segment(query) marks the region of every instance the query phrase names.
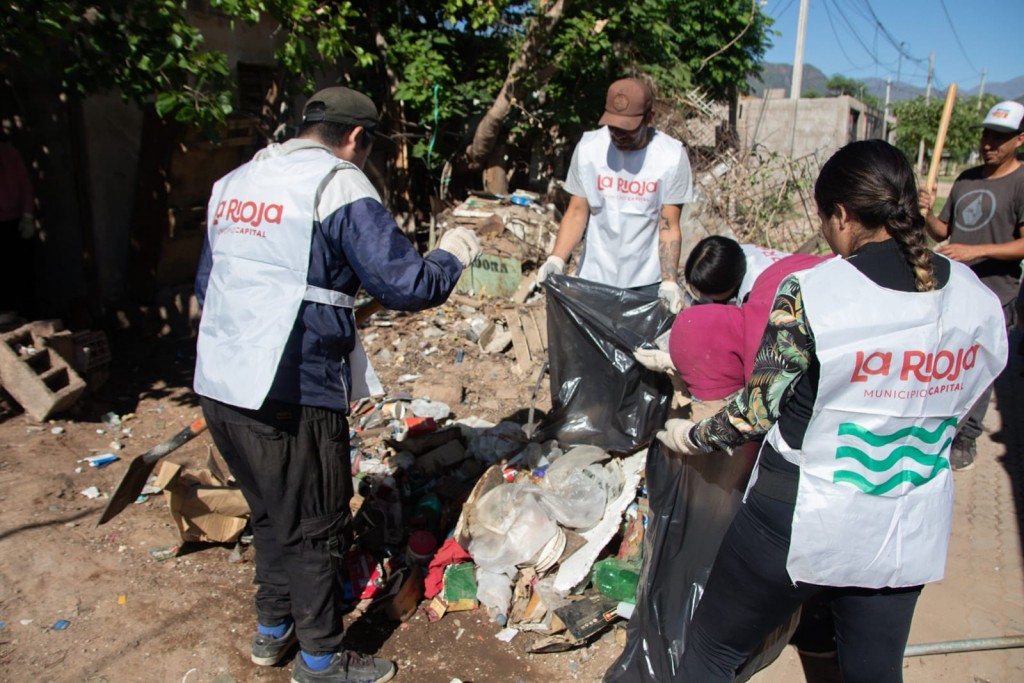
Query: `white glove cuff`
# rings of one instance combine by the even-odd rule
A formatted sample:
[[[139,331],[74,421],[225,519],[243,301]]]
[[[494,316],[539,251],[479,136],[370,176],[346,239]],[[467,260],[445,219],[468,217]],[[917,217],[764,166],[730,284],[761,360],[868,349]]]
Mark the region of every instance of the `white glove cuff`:
[[[461,263],[464,268],[468,266],[470,262],[470,256],[469,249],[462,244],[453,240],[443,246],[438,248],[440,251],[446,251],[451,254]]]

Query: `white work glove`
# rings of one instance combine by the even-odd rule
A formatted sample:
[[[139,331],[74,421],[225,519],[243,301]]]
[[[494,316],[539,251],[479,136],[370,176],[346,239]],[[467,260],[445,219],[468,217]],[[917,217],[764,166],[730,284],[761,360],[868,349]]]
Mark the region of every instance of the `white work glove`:
[[[464,227],[459,226],[446,232],[440,239],[437,249],[446,251],[455,256],[465,268],[469,266],[482,252],[481,242],[476,233]]]
[[[19,224],[19,232],[22,239],[27,240],[32,239],[35,235],[36,232],[33,215],[29,214],[26,214],[21,217]]]
[[[658,291],[658,296],[666,305],[673,314],[679,313],[683,307],[683,293],[677,282],[671,280],[667,281],[662,281]]]
[[[671,419],[666,422],[663,430],[656,432],[656,438],[669,449],[681,454],[698,454],[703,452],[690,438],[690,432],[696,424],[686,419]]]
[[[676,373],[676,369],[668,352],[657,349],[638,348],[633,353],[635,359],[647,369],[668,374],[672,374]]]
[[[565,267],[565,261],[559,257],[554,255],[550,255],[542,266],[538,270],[536,276],[536,284],[538,285],[546,280],[551,275],[562,275]]]

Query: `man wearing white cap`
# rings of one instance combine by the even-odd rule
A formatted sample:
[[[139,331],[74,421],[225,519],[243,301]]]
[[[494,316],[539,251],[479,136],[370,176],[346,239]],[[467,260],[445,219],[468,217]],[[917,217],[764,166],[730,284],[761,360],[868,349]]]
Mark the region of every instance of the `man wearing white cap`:
[[[684,144],[653,127],[653,93],[647,82],[628,77],[615,82],[609,88],[599,130],[586,132],[574,151],[565,187],[572,198],[560,224],[551,255],[538,271],[537,282],[543,282],[549,275],[562,273],[573,249],[586,236],[576,276],[620,288],[653,288],[674,313],[681,309],[683,298],[677,281],[681,242],[680,218],[682,205],[692,201],[692,175]]]
[[[937,241],[948,240],[935,250],[954,260],[968,264],[980,279],[998,296],[1002,304],[1008,330],[1014,322],[1014,300],[1020,288],[1021,261],[1024,257],[1024,239],[1021,228],[1024,223],[1024,168],[1017,157],[1017,149],[1024,144],[1024,104],[1014,101],[1004,101],[993,106],[979,126],[982,130],[980,148],[983,165],[969,169],[958,176],[939,217],[931,211],[937,194],[933,188],[920,188],[919,198],[930,236]],[[951,463],[953,470],[969,469],[974,463],[975,441],[982,431],[982,423],[991,395],[991,387],[979,400],[963,424],[954,442]]]

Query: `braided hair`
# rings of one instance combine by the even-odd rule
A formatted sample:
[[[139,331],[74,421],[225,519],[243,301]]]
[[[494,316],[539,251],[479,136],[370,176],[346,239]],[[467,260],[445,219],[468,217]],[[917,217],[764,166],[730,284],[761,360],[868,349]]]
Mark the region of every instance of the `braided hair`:
[[[822,168],[814,188],[815,199],[820,210],[827,217],[833,216],[840,204],[853,214],[865,228],[872,231],[884,229],[895,241],[908,264],[914,271],[917,291],[933,291],[936,286],[935,273],[925,235],[925,223],[919,209],[916,181],[911,167],[905,156],[893,146],[881,140],[869,140],[850,143],[834,154]]]

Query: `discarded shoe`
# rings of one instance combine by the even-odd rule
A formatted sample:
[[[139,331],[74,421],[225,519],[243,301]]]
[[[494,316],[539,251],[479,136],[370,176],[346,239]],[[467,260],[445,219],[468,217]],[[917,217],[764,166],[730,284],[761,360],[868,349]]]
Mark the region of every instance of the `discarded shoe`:
[[[293,622],[283,636],[276,638],[266,634],[258,633],[253,637],[251,659],[256,664],[262,666],[274,666],[285,656],[293,644],[297,642],[294,623]]]
[[[383,683],[392,679],[396,672],[396,667],[392,661],[352,652],[335,653],[326,668],[319,670],[313,670],[307,665],[303,656],[296,657],[291,679],[293,683]]]
[[[976,440],[971,438],[962,438],[958,436],[954,440],[952,446],[950,460],[951,469],[955,471],[963,471],[972,469],[975,465],[976,447]]]

